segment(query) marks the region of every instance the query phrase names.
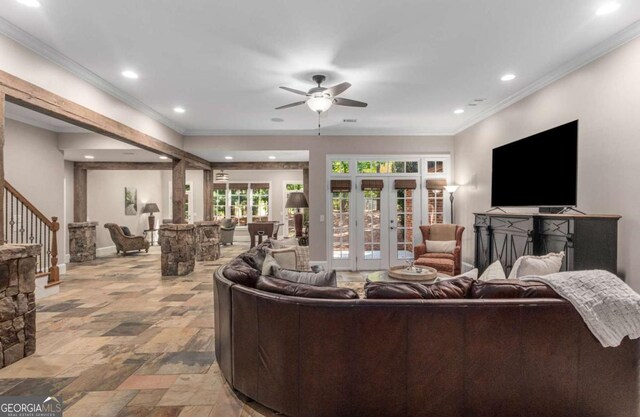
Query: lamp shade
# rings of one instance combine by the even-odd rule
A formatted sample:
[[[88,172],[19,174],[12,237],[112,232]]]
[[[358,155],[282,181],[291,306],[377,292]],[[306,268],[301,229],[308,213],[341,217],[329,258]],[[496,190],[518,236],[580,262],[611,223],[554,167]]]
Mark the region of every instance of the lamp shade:
[[[143,208],[142,213],[152,213],[160,212],[158,205],[155,203],[147,203]]]
[[[306,198],[303,192],[291,192],[288,197],[284,208],[308,208],[309,206]]]
[[[458,185],[448,185],[444,186],[444,188],[447,192],[451,193],[455,193],[459,187]]]

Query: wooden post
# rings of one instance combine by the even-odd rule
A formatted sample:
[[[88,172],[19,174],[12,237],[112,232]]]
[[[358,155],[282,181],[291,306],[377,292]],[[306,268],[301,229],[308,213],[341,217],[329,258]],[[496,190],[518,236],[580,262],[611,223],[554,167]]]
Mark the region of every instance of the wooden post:
[[[173,160],[172,183],[172,194],[173,224],[186,224],[185,213],[185,199],[186,163],[186,159]]]
[[[204,221],[211,221],[213,218],[213,206],[212,202],[213,184],[213,170],[203,170],[203,205],[204,215],[203,217]]]
[[[303,173],[303,191],[308,202],[309,198],[309,168],[302,169]]]
[[[87,170],[78,167],[76,162],[74,165],[74,212],[73,214],[74,222],[87,222]]]
[[[58,261],[58,256],[57,233],[60,227],[57,217],[52,217],[52,225],[51,229],[52,233],[51,238],[52,239],[51,246],[51,266],[49,269],[49,275],[47,287],[48,287],[60,284]]]
[[[0,245],[3,245],[5,241],[4,236],[4,196],[5,192],[4,187],[4,154],[5,132],[5,94],[0,91]]]

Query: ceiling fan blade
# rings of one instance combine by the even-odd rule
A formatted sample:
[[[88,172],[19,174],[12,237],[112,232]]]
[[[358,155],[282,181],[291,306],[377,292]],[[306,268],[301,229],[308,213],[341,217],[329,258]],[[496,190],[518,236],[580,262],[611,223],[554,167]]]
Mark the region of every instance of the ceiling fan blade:
[[[351,84],[347,82],[343,82],[343,83],[328,88],[323,92],[329,94],[334,97],[340,94],[345,91],[352,86],[351,85]]]
[[[297,94],[305,96],[307,95],[307,93],[299,90],[294,89],[287,87],[282,86],[278,87],[280,88],[287,91]]]
[[[335,98],[334,100],[334,104],[343,106],[356,107],[363,107],[363,108],[368,106],[368,104],[363,102],[349,99],[341,98]]]
[[[275,108],[277,110],[289,108],[301,105],[306,103],[306,101],[300,101],[298,102],[297,102],[285,105]]]

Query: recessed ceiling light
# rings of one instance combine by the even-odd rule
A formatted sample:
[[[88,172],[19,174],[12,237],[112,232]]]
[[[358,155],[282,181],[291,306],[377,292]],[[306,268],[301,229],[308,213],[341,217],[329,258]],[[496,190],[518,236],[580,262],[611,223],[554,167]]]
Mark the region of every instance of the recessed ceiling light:
[[[186,110],[184,108],[180,107],[175,107],[173,110],[174,112],[179,113],[181,114],[186,112]]]
[[[167,160],[170,158],[166,156],[160,156],[159,159],[163,160]]]
[[[233,156],[225,156],[224,159],[228,160],[232,160],[233,158]]]
[[[454,110],[454,114],[460,114],[464,113],[464,109],[459,108],[459,109]]]
[[[599,16],[606,15],[611,13],[619,9],[620,8],[620,4],[616,2],[607,2],[600,6],[596,11],[596,15]]]
[[[139,75],[135,72],[131,70],[126,70],[121,73],[125,78],[134,79],[138,79],[139,77]]]
[[[276,158],[276,156],[268,156],[268,159],[273,160],[277,159]]]
[[[501,77],[501,81],[510,81],[515,79],[517,77],[513,74],[509,73],[510,74],[506,74]]]
[[[90,159],[91,160],[96,158],[92,155],[84,155],[85,160],[86,159]]]
[[[36,8],[40,7],[41,5],[39,1],[37,0],[17,0],[19,3],[29,7]]]

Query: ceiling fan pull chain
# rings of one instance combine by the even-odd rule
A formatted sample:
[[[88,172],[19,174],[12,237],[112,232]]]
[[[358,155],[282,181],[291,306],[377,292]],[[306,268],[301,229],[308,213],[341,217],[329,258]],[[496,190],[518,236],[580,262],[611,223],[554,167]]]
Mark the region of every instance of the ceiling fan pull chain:
[[[318,136],[321,136],[321,125],[320,112],[318,112]]]

